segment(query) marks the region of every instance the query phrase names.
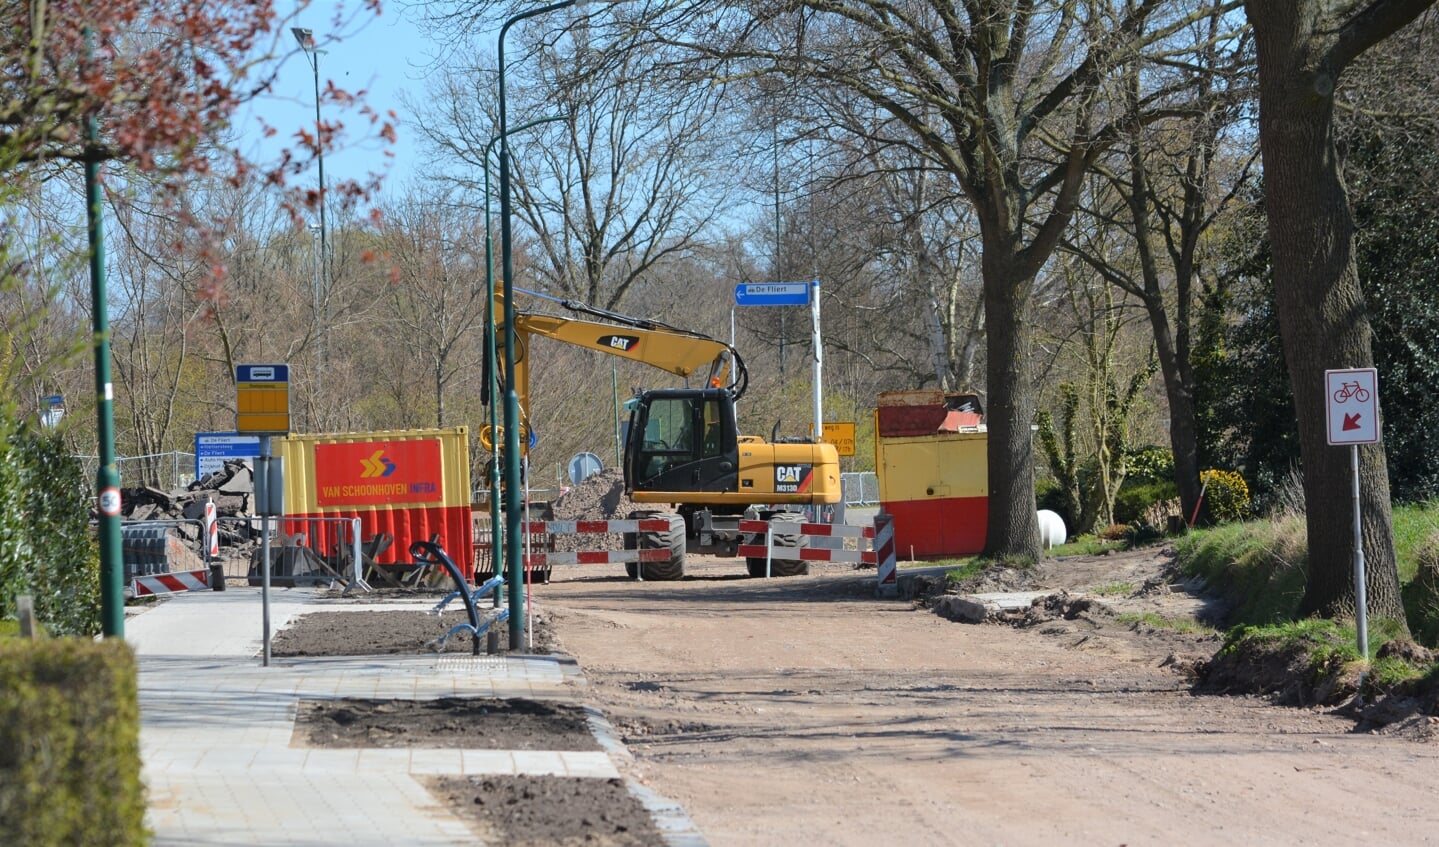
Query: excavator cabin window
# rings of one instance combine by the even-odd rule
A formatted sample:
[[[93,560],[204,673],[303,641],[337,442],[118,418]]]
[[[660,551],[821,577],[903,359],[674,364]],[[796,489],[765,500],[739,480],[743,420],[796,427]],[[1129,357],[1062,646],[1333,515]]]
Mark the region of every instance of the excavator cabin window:
[[[724,452],[723,421],[721,403],[714,399],[682,398],[656,398],[650,406],[643,439],[645,478],[652,478],[681,465],[705,458],[722,456]]]

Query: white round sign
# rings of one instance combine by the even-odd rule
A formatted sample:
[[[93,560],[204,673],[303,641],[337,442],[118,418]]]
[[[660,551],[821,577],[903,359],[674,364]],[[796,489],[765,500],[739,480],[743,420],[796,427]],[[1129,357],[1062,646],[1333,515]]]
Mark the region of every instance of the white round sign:
[[[100,491],[98,497],[98,506],[101,514],[108,517],[118,516],[121,508],[121,497],[119,489],[114,487],[109,487]]]

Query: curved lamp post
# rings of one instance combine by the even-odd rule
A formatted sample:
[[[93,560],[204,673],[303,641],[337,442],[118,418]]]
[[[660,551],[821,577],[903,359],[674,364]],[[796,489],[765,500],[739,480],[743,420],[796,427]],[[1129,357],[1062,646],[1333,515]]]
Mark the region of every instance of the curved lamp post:
[[[312,29],[292,26],[291,31],[312,68],[314,80],[315,114],[316,133],[315,140],[318,166],[320,259],[314,283],[313,308],[316,325],[316,340],[317,376],[324,363],[324,328],[322,322],[322,279],[328,282],[328,268],[326,214],[326,189],[323,152],[321,102],[320,98],[319,55],[325,51],[318,50]]]
[[[483,382],[485,394],[488,400],[492,453],[498,456],[493,439],[498,427],[498,419],[495,361],[497,357],[494,306],[494,289],[490,211],[490,160],[494,147],[504,137],[498,134],[489,139],[482,157],[484,196],[486,307],[486,343]],[[508,547],[501,536],[500,486],[500,467],[497,459],[491,462],[490,489],[490,505],[492,536],[491,554],[498,573],[507,574],[508,570],[498,568],[500,562],[508,562],[503,553]],[[508,132],[517,133],[539,125],[564,119],[563,114],[530,121]],[[498,651],[497,632],[490,630],[490,652]],[[498,606],[501,599],[497,589],[494,602]]]
[[[512,377],[515,368],[514,295],[511,232],[511,214],[507,117],[505,83],[505,63],[504,40],[509,29],[517,22],[564,8],[583,5],[587,0],[560,0],[516,15],[506,20],[499,30],[497,52],[499,97],[501,253],[504,324],[504,357],[507,380],[505,399],[504,447],[505,463],[505,554],[510,608],[509,633],[511,651],[520,649],[526,628],[524,604],[523,556],[520,544],[521,519],[518,397]]]

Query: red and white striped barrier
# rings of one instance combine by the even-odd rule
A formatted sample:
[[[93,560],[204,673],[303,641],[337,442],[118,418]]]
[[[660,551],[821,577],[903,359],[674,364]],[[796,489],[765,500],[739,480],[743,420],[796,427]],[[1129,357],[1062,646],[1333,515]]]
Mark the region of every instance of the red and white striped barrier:
[[[875,551],[871,550],[850,551],[811,547],[775,547],[762,544],[739,545],[738,555],[747,558],[764,558],[792,560],[876,565]],[[838,524],[831,524],[753,520],[746,520],[739,523],[740,532],[766,536],[770,532],[813,537],[848,537],[872,540],[875,536],[875,527]]]
[[[564,521],[556,520],[522,522],[522,532],[534,534],[601,534],[646,531],[669,531],[670,525],[668,519],[640,519],[638,520],[616,520]]]
[[[135,577],[132,583],[132,596],[137,597],[195,590],[209,589],[209,569],[193,571]]]
[[[590,551],[560,552],[550,551],[528,554],[525,558],[525,567],[543,569],[554,565],[577,564],[633,563],[638,562],[668,562],[671,557],[671,551],[665,548],[616,551]]]
[[[672,552],[664,548],[635,550],[611,550],[566,552],[546,551],[529,553],[524,557],[526,569],[545,569],[554,565],[659,562],[669,562]],[[636,519],[630,520],[527,521],[522,523],[522,532],[532,534],[555,535],[630,533],[646,531],[667,532],[671,526],[668,519]]]
[[[874,548],[878,563],[876,593],[878,597],[898,597],[896,545],[894,541],[893,516],[885,513],[876,514],[875,521]]]
[[[217,510],[214,502],[207,500],[204,504],[204,509],[202,522],[203,533],[208,550],[208,557],[213,558],[219,556],[219,544]]]

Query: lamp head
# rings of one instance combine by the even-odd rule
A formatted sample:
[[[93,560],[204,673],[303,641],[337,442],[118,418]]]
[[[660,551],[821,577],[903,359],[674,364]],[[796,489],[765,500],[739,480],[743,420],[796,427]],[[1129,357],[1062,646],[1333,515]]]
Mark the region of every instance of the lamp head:
[[[292,27],[291,31],[298,43],[301,49],[307,52],[312,52],[315,48],[315,43],[313,30],[309,28],[297,27]]]

